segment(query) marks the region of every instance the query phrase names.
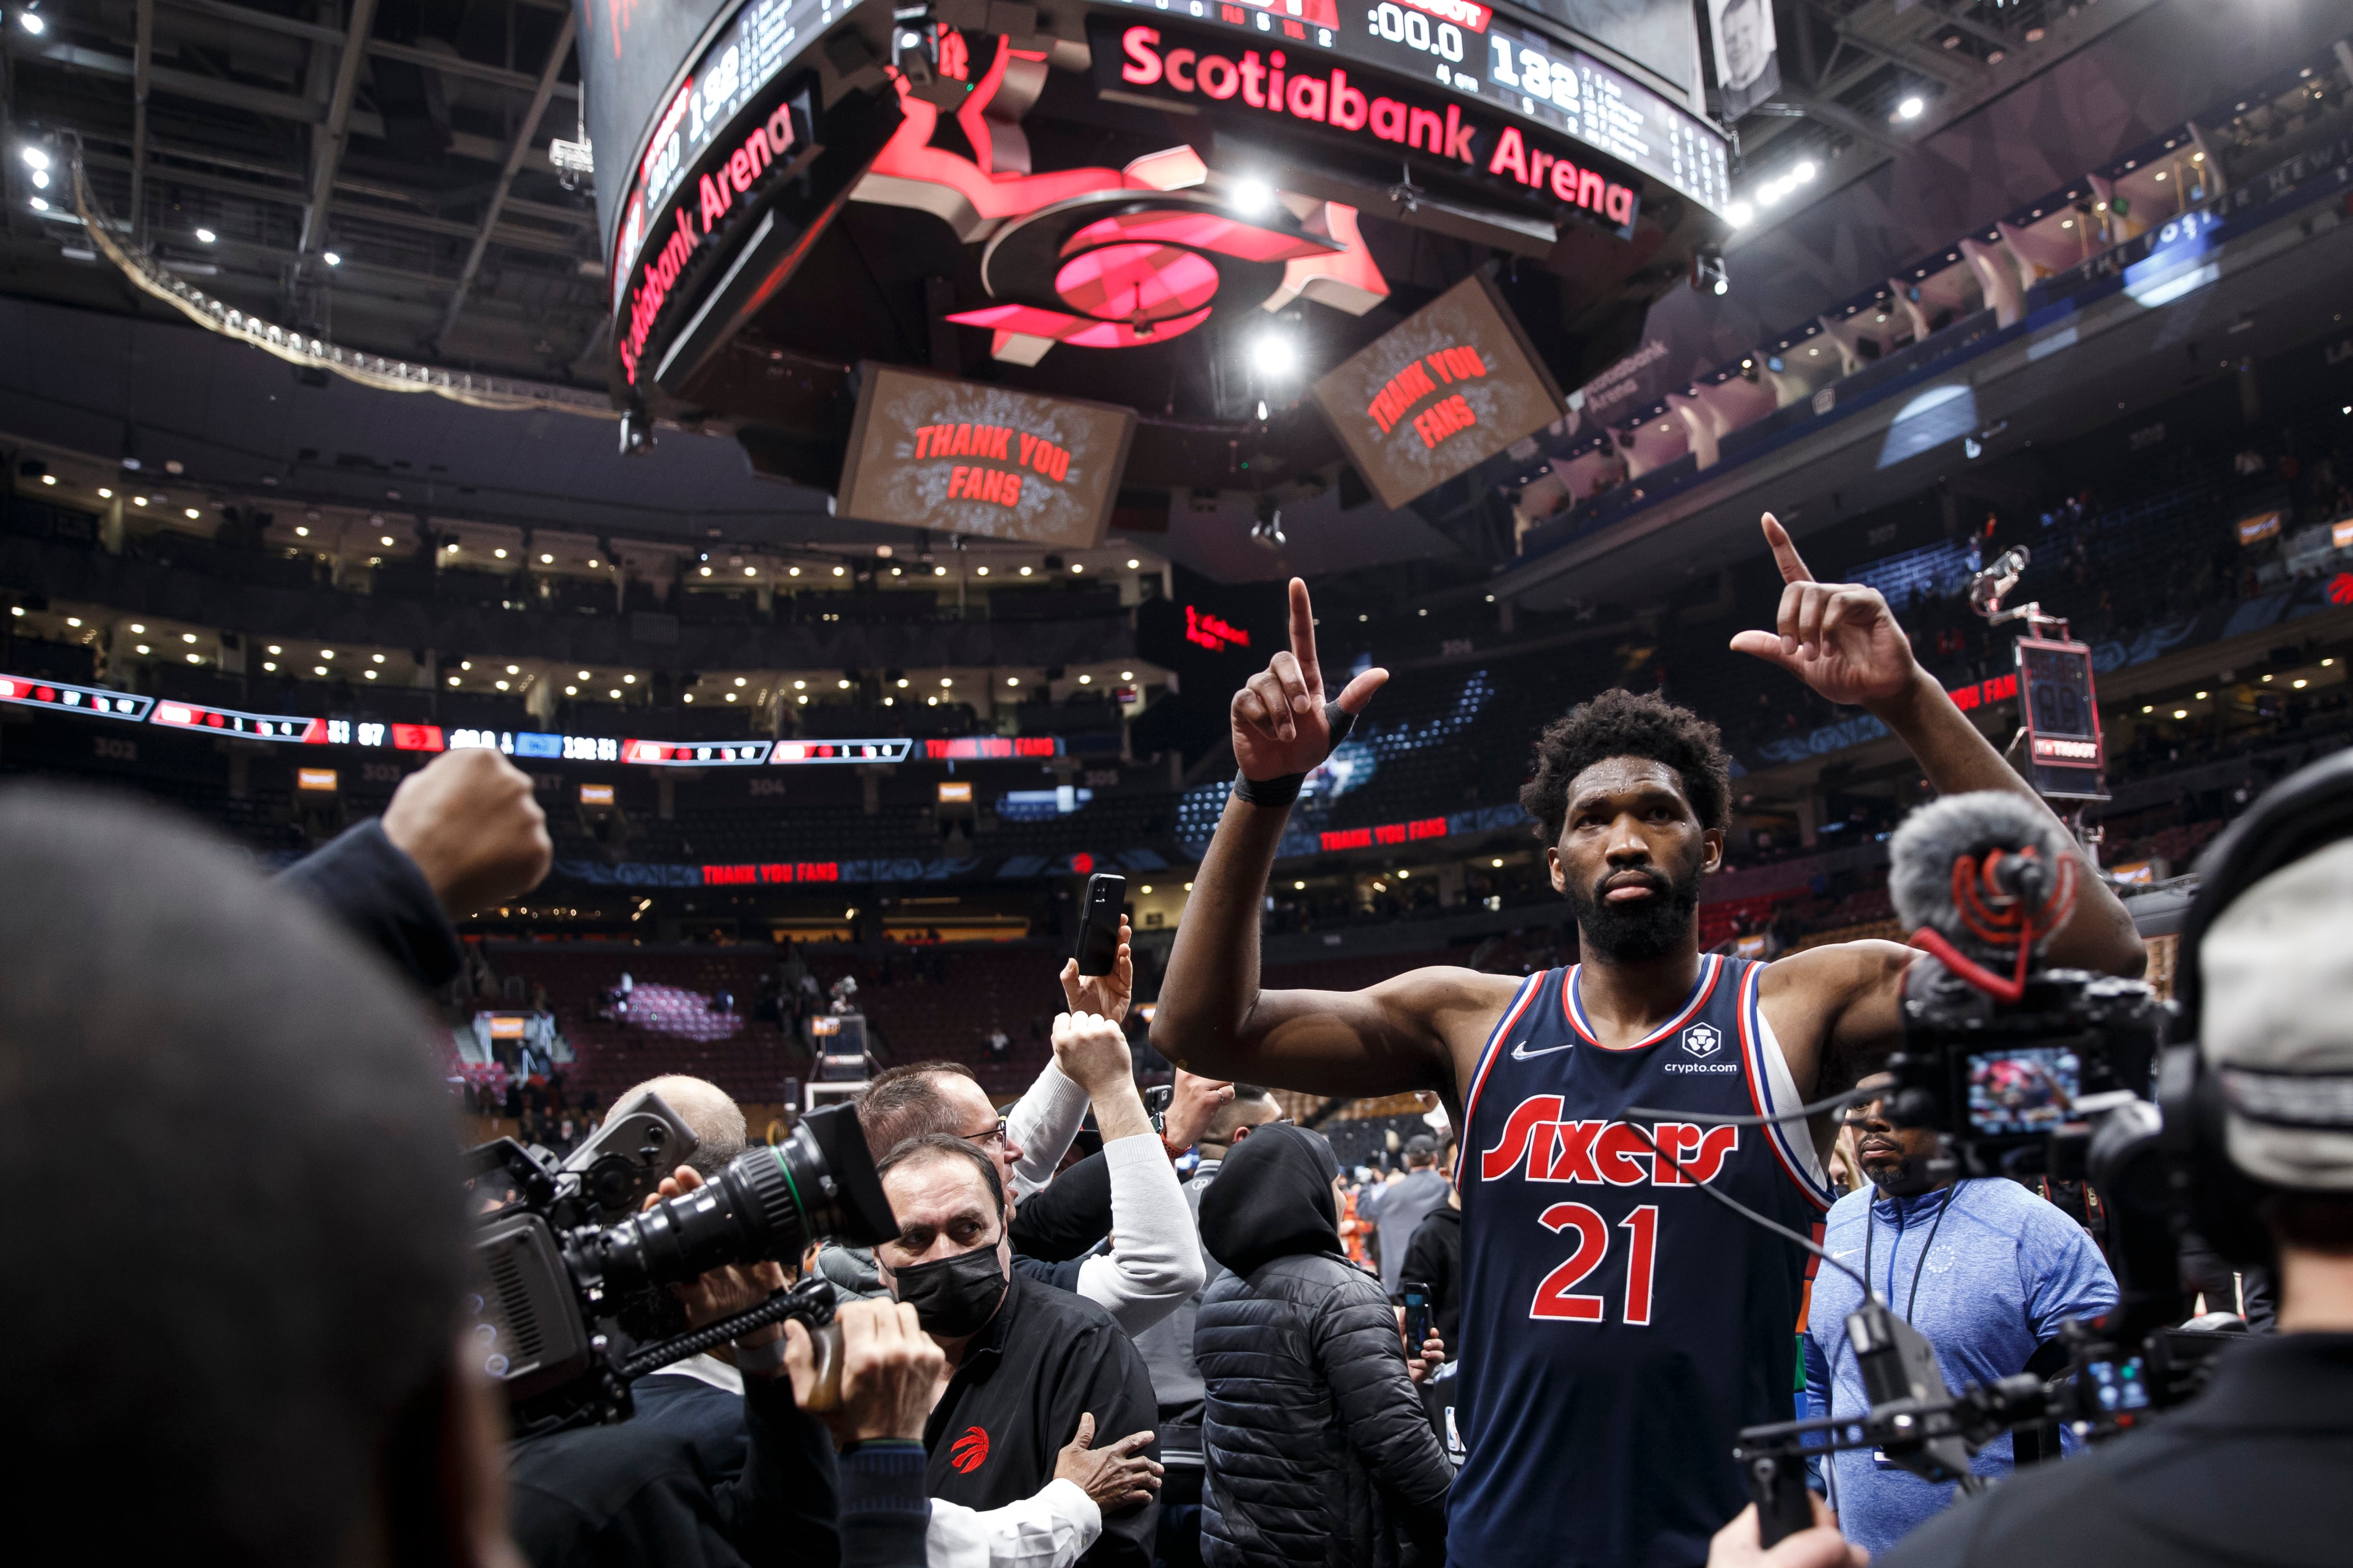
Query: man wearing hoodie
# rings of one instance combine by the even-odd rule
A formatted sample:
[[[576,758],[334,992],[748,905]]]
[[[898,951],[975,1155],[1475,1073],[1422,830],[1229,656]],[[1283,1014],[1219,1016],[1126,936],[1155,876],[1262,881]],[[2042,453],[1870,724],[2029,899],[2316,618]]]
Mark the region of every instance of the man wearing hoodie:
[[[1262,1568],[1300,1563],[1384,1568],[1443,1560],[1446,1505],[1452,1472],[1409,1378],[1394,1314],[1378,1281],[1348,1263],[1339,1238],[1332,1184],[1339,1172],[1324,1137],[1291,1125],[1262,1125],[1232,1149],[1200,1203],[1201,1237],[1211,1257],[1227,1270],[1208,1288],[1196,1321],[1194,1349],[1206,1393],[1202,1436],[1206,1462],[1201,1560],[1213,1568]]]

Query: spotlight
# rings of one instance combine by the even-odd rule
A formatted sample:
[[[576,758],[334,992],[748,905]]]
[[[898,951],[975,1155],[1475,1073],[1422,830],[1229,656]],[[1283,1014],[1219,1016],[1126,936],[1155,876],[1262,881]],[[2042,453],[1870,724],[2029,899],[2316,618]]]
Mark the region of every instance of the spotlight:
[[[1723,215],[1727,222],[1735,227],[1744,227],[1753,221],[1756,210],[1749,202],[1736,201],[1728,205]]]
[[[209,228],[200,226],[195,230],[195,237],[201,243],[209,245],[215,243],[217,237],[216,232]]]
[[[1721,253],[1711,248],[1701,248],[1694,252],[1691,263],[1690,285],[1694,290],[1721,296],[1728,293],[1728,276],[1725,260]]]
[[[35,171],[31,176],[32,182],[37,189],[45,190],[49,186],[49,174],[45,171]]]
[[[37,146],[27,145],[22,149],[21,155],[26,165],[37,172],[45,172],[50,167],[50,158],[46,151]]]
[[[651,449],[655,443],[650,419],[641,407],[625,409],[619,426],[618,443],[620,453],[625,456],[641,456]]]
[[[1295,370],[1298,357],[1295,346],[1290,339],[1278,333],[1269,332],[1255,340],[1250,352],[1252,365],[1261,374],[1271,377],[1286,377]]]
[[[1818,173],[1817,166],[1811,160],[1803,160],[1799,163],[1792,171],[1792,179],[1800,184],[1812,182]]]
[[[1254,215],[1263,212],[1273,201],[1274,194],[1271,188],[1263,182],[1254,179],[1242,179],[1233,184],[1229,194],[1229,205],[1245,215]]]
[[[329,249],[323,253],[322,258],[329,268],[339,268],[343,260],[339,253]]]
[[[1919,118],[1925,112],[1925,100],[1915,95],[1906,97],[1899,103],[1896,112],[1900,119],[1908,121]]]
[[[28,10],[19,13],[20,24],[26,31],[37,37],[42,36],[46,29],[46,21],[36,12]]]
[[[43,197],[36,196],[30,199],[30,207],[37,212],[46,212],[49,210],[49,205]]]

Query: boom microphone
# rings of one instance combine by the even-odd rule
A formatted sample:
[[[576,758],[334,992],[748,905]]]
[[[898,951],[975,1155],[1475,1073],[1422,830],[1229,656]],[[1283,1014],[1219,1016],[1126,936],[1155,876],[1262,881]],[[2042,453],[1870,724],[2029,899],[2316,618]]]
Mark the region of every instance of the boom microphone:
[[[1934,955],[1955,975],[2004,1001],[2018,1001],[2033,956],[2073,911],[2077,870],[2072,845],[2058,824],[2032,803],[2008,792],[1989,790],[1948,796],[1915,810],[1893,836],[1889,886],[1897,915],[1915,945]]]

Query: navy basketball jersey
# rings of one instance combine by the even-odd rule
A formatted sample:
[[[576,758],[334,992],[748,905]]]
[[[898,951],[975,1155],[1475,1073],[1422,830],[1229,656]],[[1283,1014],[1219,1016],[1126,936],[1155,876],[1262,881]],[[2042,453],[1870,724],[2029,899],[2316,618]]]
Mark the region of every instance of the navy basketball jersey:
[[[1641,1043],[1613,1049],[1598,1042],[1579,1006],[1577,969],[1547,971],[1525,982],[1487,1043],[1465,1099],[1461,1163],[1463,1297],[1458,1418],[1469,1450],[1451,1498],[1449,1561],[1489,1568],[1658,1568],[1704,1563],[1710,1536],[1745,1505],[1746,1490],[1731,1455],[1738,1428],[1800,1415],[1802,1376],[1798,1348],[1814,1258],[1694,1189],[1705,1183],[1799,1233],[1818,1237],[1831,1197],[1803,1122],[1767,1129],[1638,1118],[1666,1159],[1629,1125],[1628,1106],[1715,1114],[1769,1114],[1801,1102],[1757,1004],[1761,963],[1707,955],[1683,1007]]]

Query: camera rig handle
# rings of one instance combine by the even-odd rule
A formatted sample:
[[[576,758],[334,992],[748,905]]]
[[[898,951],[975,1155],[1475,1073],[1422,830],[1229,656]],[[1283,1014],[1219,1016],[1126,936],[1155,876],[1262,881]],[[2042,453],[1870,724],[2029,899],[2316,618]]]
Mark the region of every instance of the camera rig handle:
[[[754,1329],[791,1319],[799,1321],[813,1332],[833,1322],[838,1301],[836,1288],[826,1279],[813,1276],[758,1304],[691,1331],[649,1344],[619,1364],[618,1374],[626,1381],[632,1381],[685,1358],[714,1349]]]

